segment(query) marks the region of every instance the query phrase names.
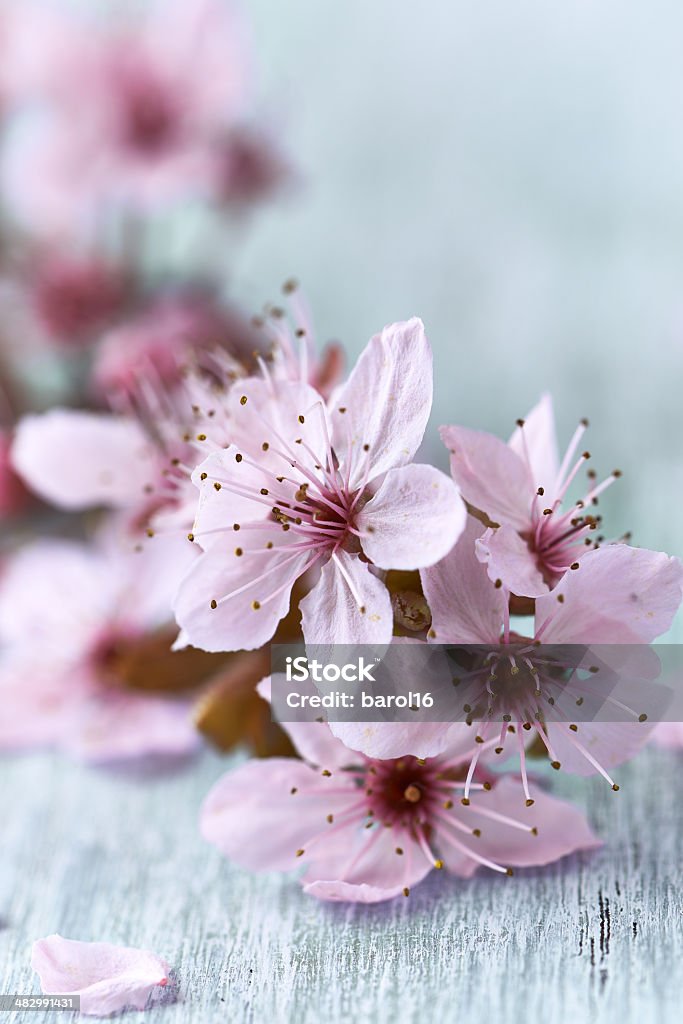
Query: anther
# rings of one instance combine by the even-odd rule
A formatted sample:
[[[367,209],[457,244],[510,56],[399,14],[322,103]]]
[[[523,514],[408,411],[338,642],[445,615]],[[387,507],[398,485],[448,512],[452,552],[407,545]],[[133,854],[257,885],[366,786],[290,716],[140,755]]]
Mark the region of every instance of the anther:
[[[639,715],[638,721],[642,723],[646,721],[648,717],[646,713],[643,713]]]
[[[533,805],[535,801],[531,798],[529,798],[525,800],[525,807],[529,807]]]
[[[208,475],[206,472],[202,472],[200,475],[200,480],[202,481],[206,480]]]
[[[303,849],[298,849],[296,852],[296,856],[299,857],[303,856],[303,855],[305,852],[305,850]]]
[[[478,838],[479,837],[481,836],[481,829],[477,828],[476,828],[472,830],[472,835]]]
[[[494,585],[496,589],[500,589],[502,586],[502,580],[500,578],[496,579],[496,580]]]
[[[193,533],[189,533],[187,534],[187,538],[190,542],[194,542],[195,538]]]
[[[240,398],[240,403],[242,406],[246,405],[248,400],[246,395],[242,395]]]
[[[299,415],[298,418],[298,422],[303,425],[305,422],[305,418],[303,415]]]
[[[444,862],[440,859],[436,859],[434,862],[434,866],[437,870],[441,870],[444,866]]]
[[[551,761],[551,767],[556,770],[559,770],[561,767],[561,763],[558,761]]]
[[[236,453],[235,458],[236,463],[241,463],[242,460],[243,462],[243,457],[241,453]]]
[[[330,770],[325,769],[321,771],[321,775],[324,777],[331,777],[332,774]]]
[[[216,481],[213,486],[214,486],[214,488],[217,492],[220,491],[222,486],[221,483]]]
[[[403,891],[403,893],[404,897],[408,897],[410,893],[410,889],[408,887],[404,887],[402,891]]]
[[[214,599],[212,599],[210,603],[210,605],[211,609],[215,610],[217,607],[217,601]]]
[[[251,606],[253,610],[258,610],[262,607],[261,606],[260,602],[257,600],[253,600]]]
[[[618,784],[614,784],[613,783],[612,788],[614,792],[618,792],[620,788]]]
[[[196,435],[196,440],[201,442],[206,441],[207,437],[207,435],[203,433]]]
[[[575,571],[579,569],[580,565],[580,563],[578,562],[574,562],[570,565],[570,569]]]
[[[453,806],[453,802],[451,799],[447,799],[442,805],[444,809],[448,810],[452,808]]]
[[[334,820],[334,818],[333,814],[328,814],[326,818],[327,822],[330,824],[332,824]]]
[[[243,549],[241,547],[237,547],[234,552],[236,556],[240,557],[243,553]]]
[[[263,442],[261,446],[261,447],[264,452],[268,451],[269,447],[269,443],[267,442]]]
[[[465,797],[461,797],[461,804],[464,806],[469,806],[470,802],[469,798]]]
[[[400,847],[396,847],[395,849],[395,853],[398,855],[403,855],[404,852],[402,848]]]

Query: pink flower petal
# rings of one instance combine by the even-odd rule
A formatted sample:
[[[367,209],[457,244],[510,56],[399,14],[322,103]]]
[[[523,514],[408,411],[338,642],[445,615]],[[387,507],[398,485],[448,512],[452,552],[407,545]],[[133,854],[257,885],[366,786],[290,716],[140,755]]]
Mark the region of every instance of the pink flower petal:
[[[356,555],[340,549],[322,568],[319,580],[300,605],[304,637],[308,645],[346,644],[389,644],[393,629],[393,615],[389,593],[383,583],[372,574],[367,564]]]
[[[453,478],[460,488],[463,498],[471,505],[488,516],[491,521],[500,525],[507,523],[519,530],[528,529],[531,518],[531,506],[535,491],[531,474],[527,465],[507,444],[492,434],[457,426],[444,426],[440,431],[443,442],[450,451],[450,465]]]
[[[552,398],[547,392],[525,418],[523,429],[516,428],[507,444],[524,462],[528,459],[531,467],[532,481],[535,487],[543,486],[546,496],[552,500],[559,469],[559,456]]]
[[[288,555],[286,549],[282,552],[267,550],[266,543],[270,539],[274,545],[281,546],[286,535],[276,523],[271,531],[234,532],[234,548],[228,549],[225,537],[221,546],[214,544],[197,559],[181,583],[175,602],[175,614],[185,640],[191,644],[206,651],[255,650],[271,639],[279,621],[288,611],[292,586],[305,567],[309,555],[306,551]],[[240,555],[239,550],[249,554]]]
[[[0,636],[5,644],[25,651],[28,656],[42,645],[49,645],[53,660],[80,655],[88,648],[110,616],[117,589],[116,572],[106,572],[106,565],[97,550],[72,541],[44,539],[36,541],[19,550],[7,563],[0,578]]]
[[[136,694],[112,694],[83,705],[77,714],[73,714],[69,729],[62,738],[62,746],[75,756],[88,762],[101,764],[152,757],[173,759],[186,757],[196,752],[200,745],[200,738],[192,721],[190,708],[185,702]]]
[[[299,755],[311,765],[330,770],[346,767],[354,761],[354,753],[342,742],[333,735],[327,722],[280,722],[281,726],[293,742]],[[291,686],[283,674],[276,674],[272,679],[269,677],[261,681],[256,687],[259,695],[270,703],[271,699],[272,685],[283,687],[285,692],[291,692]],[[309,692],[299,683],[297,689],[299,693]],[[317,693],[314,684],[310,682],[310,694]]]
[[[576,739],[600,765],[607,772],[636,756],[648,741],[652,733],[651,723],[596,721],[578,723],[576,732],[569,730],[569,723],[548,722],[546,726],[547,735],[555,758],[560,762],[562,769],[580,776],[596,775],[597,769],[576,744]]]
[[[432,354],[421,320],[414,318],[408,321],[390,325],[370,340],[346,382],[335,394],[330,403],[334,447],[345,471],[351,465],[351,483],[357,485],[364,479],[368,462],[372,468],[372,478],[378,477],[390,469],[405,465],[411,461],[423,438],[432,405]]]
[[[406,835],[401,840],[402,855],[396,852],[396,837],[392,828],[367,830],[354,825],[329,837],[326,842],[316,846],[304,878],[304,892],[322,899],[361,902],[375,902],[392,898],[415,886],[430,872],[432,865],[424,856],[417,842]]]
[[[308,841],[327,827],[326,816],[344,808],[357,793],[352,776],[326,776],[302,762],[287,757],[248,761],[222,777],[211,790],[202,807],[200,821],[201,835],[238,865],[253,871],[288,871],[302,865],[296,851],[305,848]],[[297,790],[303,790],[301,799],[297,801]]]
[[[378,566],[387,569],[411,570],[432,565],[448,553],[464,528],[466,511],[455,484],[441,472],[431,466],[413,464],[388,471],[377,492],[364,507],[357,518],[358,529],[365,534],[362,543],[365,554]]]
[[[499,578],[511,593],[518,596],[535,597],[547,593],[548,588],[536,565],[536,559],[515,529],[506,524],[496,529],[488,529],[476,543],[476,551],[478,559],[487,566],[488,577],[495,583]]]
[[[550,594],[538,598],[536,604],[536,631],[549,619],[542,635],[543,643],[587,643],[608,644],[649,643],[668,629],[680,605],[683,591],[683,566],[677,558],[660,553],[631,547],[625,544],[611,544],[589,552],[581,558],[579,570],[567,572],[556,588]],[[563,604],[558,602],[559,595],[564,598]]]
[[[144,1009],[153,990],[168,984],[169,964],[151,952],[103,943],[89,943],[65,939],[58,935],[53,935],[34,943],[31,962],[33,968],[39,975],[42,991],[50,994],[79,995],[81,1000],[81,1012],[87,1015],[106,1016],[127,1008]]]
[[[582,812],[571,804],[551,796],[535,785],[529,786],[534,805],[526,808],[524,793],[519,779],[513,775],[501,777],[495,782],[491,791],[483,793],[466,809],[468,822],[481,830],[481,836],[472,841],[472,847],[477,853],[501,865],[522,867],[548,864],[576,851],[595,849],[603,844],[594,835]],[[476,812],[477,804],[539,830],[537,836],[488,818]],[[471,875],[471,865],[463,864],[461,854],[450,854],[445,842],[440,848],[447,868],[457,874]]]
[[[145,485],[155,478],[158,469],[157,458],[137,425],[132,421],[108,415],[73,410],[55,409],[43,414],[27,416],[18,424],[12,455],[14,466],[26,484],[47,501],[67,510],[79,510],[98,505],[125,507],[140,502]]]
[[[489,579],[486,568],[476,557],[475,544],[483,532],[482,525],[470,517],[459,540],[446,557],[435,566],[420,571],[425,596],[432,611],[432,630],[429,635],[438,643],[498,643],[504,616],[505,598],[501,589],[496,589]]]

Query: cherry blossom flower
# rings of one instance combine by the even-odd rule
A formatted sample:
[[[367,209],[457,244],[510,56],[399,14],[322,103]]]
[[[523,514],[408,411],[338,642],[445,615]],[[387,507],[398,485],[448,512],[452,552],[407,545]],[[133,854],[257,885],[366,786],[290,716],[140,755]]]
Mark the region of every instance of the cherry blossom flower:
[[[621,474],[616,470],[598,484],[591,470],[588,486],[579,500],[565,511],[562,507],[572,483],[590,458],[590,452],[577,453],[588,423],[584,420],[579,424],[560,463],[558,456],[552,401],[546,394],[525,420],[520,420],[508,444],[485,432],[454,426],[441,427],[441,436],[450,452],[451,472],[472,512],[490,527],[479,539],[477,546],[479,557],[487,564],[491,580],[500,579],[515,596],[532,598],[546,593],[564,573],[579,562],[587,547],[593,547],[595,533],[602,519],[589,510],[597,504],[598,498]]]
[[[207,655],[189,651],[190,661],[177,661],[170,649],[175,634],[169,619],[172,593],[187,561],[187,548],[171,538],[156,538],[136,552],[132,541],[108,525],[93,546],[68,541],[38,540],[9,559],[0,578],[0,642],[4,647],[0,671],[0,696],[3,712],[0,722],[0,748],[12,750],[41,745],[56,746],[90,762],[150,756],[184,756],[195,750],[198,742],[185,699],[172,700],[163,692],[174,681],[186,690],[215,667]]]
[[[370,341],[349,378],[326,407],[319,393],[303,382],[284,381],[268,376],[237,382],[227,396],[233,442],[227,450],[218,446],[192,474],[201,494],[193,534],[203,551],[182,584],[174,607],[184,641],[207,650],[253,649],[268,641],[288,609],[293,583],[309,570],[319,570],[319,579],[301,604],[303,633],[308,643],[390,642],[393,626],[391,599],[376,570],[394,568],[413,569],[435,563],[452,547],[464,524],[464,508],[454,483],[432,466],[410,464],[424,433],[432,401],[431,352],[419,319],[389,326]]]
[[[108,943],[92,943],[66,939],[56,934],[33,943],[31,966],[39,976],[42,992],[54,995],[80,996],[80,1010],[84,1015],[107,1016],[129,1008],[140,1010],[145,1009],[153,992],[168,985],[170,967],[164,960],[148,951],[112,945]]]
[[[526,742],[538,738],[553,766],[581,775],[599,773],[617,791],[610,769],[634,756],[648,739],[653,725],[641,708],[626,704],[608,691],[603,698],[608,711],[594,721],[571,719],[571,710],[598,695],[602,680],[615,671],[628,680],[632,672],[647,682],[657,675],[658,659],[646,645],[668,629],[682,599],[683,567],[678,559],[621,544],[606,545],[585,555],[578,570],[568,572],[551,594],[537,598],[533,635],[529,638],[512,631],[506,590],[492,583],[476,553],[476,543],[484,527],[471,518],[459,541],[444,559],[420,573],[433,620],[427,635],[428,643],[481,646],[480,657],[454,681],[463,688],[463,716],[454,722],[394,723],[330,722],[332,731],[349,746],[369,756],[437,756],[457,743],[461,749],[474,728],[476,746],[467,777],[471,781],[479,763],[517,753],[526,801],[532,800],[526,765]],[[595,670],[596,652],[588,645],[600,645],[598,654],[607,659],[592,685],[582,679]],[[637,687],[633,702],[643,696]]]
[[[303,890],[319,899],[371,903],[408,893],[435,867],[468,879],[481,866],[511,876],[515,867],[547,864],[577,850],[590,850],[600,845],[580,811],[532,786],[535,806],[518,808],[520,785],[514,778],[481,772],[469,789],[473,796],[463,800],[468,753],[443,751],[439,757],[426,761],[410,757],[380,761],[349,751],[323,723],[284,723],[303,760],[276,758],[247,762],[223,777],[208,795],[201,812],[201,834],[238,865],[253,871],[287,871],[304,864]],[[264,698],[270,695],[269,679],[258,687]]]
[[[166,0],[148,0],[135,19],[120,18],[114,23],[89,12],[62,11],[52,46],[39,48],[44,57],[42,76],[44,105],[28,125],[10,136],[4,170],[5,184],[13,211],[29,225],[44,233],[72,233],[76,226],[87,230],[96,218],[118,203],[144,210],[155,209],[185,197],[213,193],[217,188],[218,141],[242,121],[250,86],[249,49],[242,17],[236,4],[219,0],[184,0],[169,19]]]
[[[470,523],[459,544],[440,564],[422,572],[424,591],[433,613],[429,639],[441,643],[469,643],[501,646],[516,643],[508,658],[504,653],[488,664],[482,676],[482,685],[494,677],[511,680],[522,643],[522,656],[530,667],[539,706],[547,716],[553,705],[553,679],[542,654],[534,653],[534,644],[553,645],[627,645],[646,645],[669,628],[683,596],[683,567],[677,558],[616,543],[586,553],[577,571],[569,571],[552,592],[536,599],[534,635],[528,642],[511,632],[507,592],[491,583],[474,552],[481,525]],[[634,709],[630,721],[562,722],[518,714],[511,715],[518,739],[523,781],[526,788],[524,745],[520,739],[523,727],[540,738],[554,767],[563,767],[579,774],[598,772],[617,790],[607,769],[633,756],[646,740],[650,729],[637,720],[646,716]],[[499,722],[500,737],[489,738],[495,724],[489,721],[479,728],[480,749],[488,745],[503,754],[510,731],[508,721]],[[651,651],[633,649],[646,660]],[[575,695],[580,702],[584,692],[579,688]]]

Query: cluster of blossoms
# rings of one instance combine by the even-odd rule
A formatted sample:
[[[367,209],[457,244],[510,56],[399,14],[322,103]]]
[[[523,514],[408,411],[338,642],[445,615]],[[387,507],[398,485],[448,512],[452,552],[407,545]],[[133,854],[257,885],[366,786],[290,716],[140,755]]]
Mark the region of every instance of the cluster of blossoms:
[[[544,714],[555,702],[557,666],[547,664],[547,645],[646,645],[668,629],[683,597],[683,566],[676,558],[602,538],[597,497],[619,474],[598,483],[593,475],[567,508],[568,494],[589,453],[576,454],[586,425],[579,426],[562,460],[557,455],[551,400],[545,396],[505,443],[490,435],[454,426],[441,429],[451,460],[451,475],[413,460],[423,439],[432,405],[432,354],[420,319],[392,324],[371,339],[345,381],[338,348],[318,359],[301,296],[290,282],[291,321],[278,309],[261,322],[272,341],[248,364],[221,351],[182,364],[171,382],[156,375],[136,383],[116,414],[56,409],[20,422],[12,453],[14,468],[36,493],[68,510],[108,506],[111,510],[93,545],[42,541],[15,557],[0,584],[0,625],[9,650],[0,683],[10,712],[0,733],[3,746],[56,741],[66,715],[78,752],[101,761],[139,755],[189,753],[194,741],[187,728],[188,690],[200,694],[199,713],[229,718],[224,731],[244,741],[253,705],[227,699],[245,686],[263,709],[270,698],[267,651],[271,641],[300,639],[307,644],[473,644],[486,653],[467,673],[467,721],[287,723],[277,757],[256,758],[234,769],[210,792],[200,816],[203,835],[237,863],[254,870],[286,870],[304,864],[304,890],[322,899],[370,902],[408,893],[434,867],[468,878],[479,866],[505,873],[600,845],[580,811],[544,791],[528,774],[535,740],[555,768],[603,776],[616,791],[613,768],[639,751],[652,727],[636,709],[627,722],[573,722]],[[43,645],[50,644],[52,671],[39,671],[35,651],[35,622],[39,607]],[[517,687],[518,661],[531,672],[535,714]],[[514,754],[517,770],[501,775],[495,764]],[[73,583],[67,599],[50,601],[66,577]]]
[[[550,397],[545,396],[505,441],[458,425],[440,430],[451,474],[416,460],[432,408],[432,353],[420,319],[389,325],[371,339],[347,376],[341,347],[318,349],[308,308],[294,280],[284,285],[285,301],[250,320],[224,299],[222,263],[239,222],[289,176],[273,141],[250,113],[251,60],[242,17],[232,0],[184,0],[169,19],[166,0],[152,0],[116,17],[41,0],[15,0],[0,14],[2,147],[0,151],[1,274],[0,516],[4,521],[31,507],[48,525],[12,555],[0,547],[0,750],[52,747],[91,763],[190,757],[206,737],[225,750],[247,745],[255,755],[220,780],[201,810],[202,834],[237,863],[256,871],[305,867],[304,888],[319,898],[370,902],[407,894],[433,867],[466,877],[481,867],[506,874],[599,845],[581,811],[547,793],[529,772],[529,759],[544,751],[553,768],[601,776],[616,790],[615,767],[638,752],[653,730],[645,712],[605,695],[625,720],[577,722],[562,712],[559,689],[581,707],[586,683],[554,650],[597,644],[640,649],[667,631],[682,600],[683,568],[676,558],[630,546],[626,537],[605,540],[598,502],[620,473],[597,477],[581,444],[588,424],[582,420],[560,458]],[[463,716],[447,721],[273,723],[271,716],[270,644],[287,642],[325,648],[334,645],[413,646],[429,655],[439,644],[477,646],[459,679]],[[145,963],[153,985],[164,985],[164,965]],[[125,966],[128,957],[100,950],[107,964]],[[674,725],[661,732],[663,743],[680,741]],[[48,374],[37,356],[57,353]],[[59,939],[54,956],[72,955]],[[36,396],[36,377],[51,385]],[[511,756],[514,771],[497,770]]]

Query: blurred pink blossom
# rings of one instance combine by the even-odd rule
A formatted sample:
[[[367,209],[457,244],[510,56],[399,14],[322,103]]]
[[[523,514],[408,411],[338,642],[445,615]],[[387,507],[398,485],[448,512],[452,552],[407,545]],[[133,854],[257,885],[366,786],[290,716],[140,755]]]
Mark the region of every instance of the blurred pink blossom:
[[[242,119],[250,87],[250,51],[241,10],[230,0],[188,0],[174,7],[171,18],[165,0],[148,0],[134,19],[119,11],[115,20],[64,8],[50,23],[53,39],[48,47],[41,32],[36,44],[42,57],[43,105],[33,118],[11,136],[5,160],[5,183],[12,208],[23,221],[44,233],[68,233],[93,224],[93,216],[107,215],[119,204],[148,211],[183,198],[216,193],[217,166],[222,157],[218,147]],[[21,72],[41,62],[30,55],[29,32],[22,33]]]
[[[86,760],[102,762],[155,755],[169,757],[184,756],[196,750],[198,740],[185,702],[132,690],[117,669],[138,652],[168,650],[174,634],[169,622],[169,608],[178,577],[187,561],[185,548],[172,538],[154,538],[137,550],[131,538],[108,526],[93,545],[57,540],[36,540],[9,559],[0,576],[0,641],[3,646],[3,659],[0,663],[0,700],[4,711],[0,720],[0,750],[46,745],[62,749]],[[149,662],[149,675],[154,674],[155,663]],[[158,646],[147,641],[159,637]]]

